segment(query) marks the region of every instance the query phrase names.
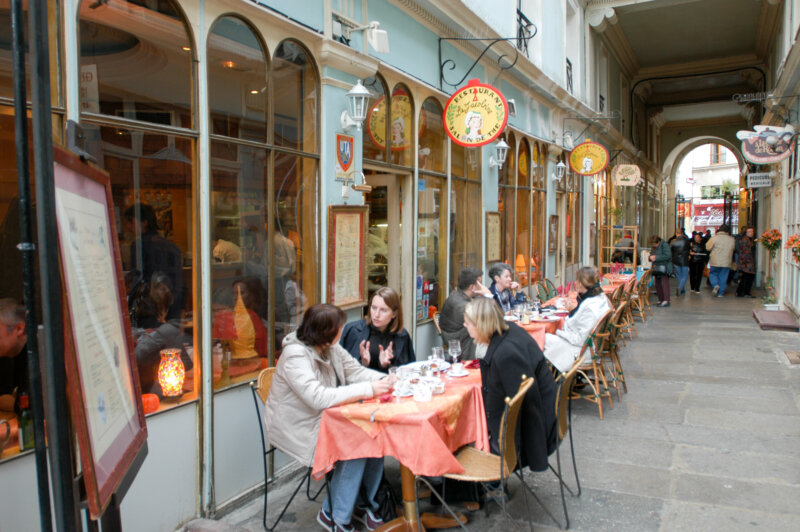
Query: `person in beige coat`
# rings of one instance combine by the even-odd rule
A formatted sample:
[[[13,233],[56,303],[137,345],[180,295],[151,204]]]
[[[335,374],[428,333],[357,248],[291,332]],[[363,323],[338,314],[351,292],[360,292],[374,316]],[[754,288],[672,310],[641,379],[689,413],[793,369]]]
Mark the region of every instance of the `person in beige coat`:
[[[265,421],[269,442],[304,465],[312,466],[322,412],[326,408],[383,394],[391,389],[392,381],[382,373],[363,367],[338,343],[347,317],[342,310],[332,305],[322,304],[312,306],[307,310],[297,331],[286,336],[265,407]],[[383,458],[365,458],[336,462],[331,481],[332,504],[327,496],[317,517],[318,522],[329,530],[335,525],[335,530],[347,531],[354,530],[350,522],[354,514],[371,530],[384,524],[374,513],[378,508],[375,496],[383,474]]]
[[[709,281],[713,287],[712,292],[718,297],[723,297],[726,286],[736,242],[734,238],[730,236],[730,229],[726,224],[719,227],[716,233],[706,244],[706,249],[710,252],[709,271]]]

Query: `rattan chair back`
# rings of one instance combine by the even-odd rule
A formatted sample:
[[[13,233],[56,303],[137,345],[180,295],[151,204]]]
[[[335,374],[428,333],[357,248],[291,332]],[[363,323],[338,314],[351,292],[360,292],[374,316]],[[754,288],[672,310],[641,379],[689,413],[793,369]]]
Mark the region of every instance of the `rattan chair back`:
[[[504,466],[506,469],[503,473],[503,477],[507,477],[510,472],[515,470],[517,465],[517,453],[515,437],[518,420],[524,398],[526,394],[533,384],[533,377],[524,377],[517,392],[513,398],[506,398],[506,404],[501,422],[502,431],[501,431],[499,444],[503,458]]]
[[[254,389],[260,399],[261,399],[262,403],[266,403],[270,390],[275,370],[273,366],[262,370],[258,377],[254,386]]]
[[[556,415],[558,419],[558,435],[559,441],[562,441],[567,434],[570,428],[570,421],[568,413],[568,403],[570,399],[570,393],[574,381],[581,363],[580,360],[576,360],[570,369],[560,377],[558,384],[555,406],[556,410]]]

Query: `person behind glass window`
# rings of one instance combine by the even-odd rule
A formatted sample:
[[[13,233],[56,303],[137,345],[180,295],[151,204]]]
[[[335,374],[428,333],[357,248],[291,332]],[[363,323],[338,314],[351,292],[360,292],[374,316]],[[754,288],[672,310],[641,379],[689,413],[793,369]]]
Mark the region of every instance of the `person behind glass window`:
[[[363,365],[382,372],[388,372],[388,367],[402,365],[415,361],[414,349],[409,334],[403,327],[403,315],[400,296],[395,290],[389,287],[382,287],[374,293],[370,302],[367,318],[346,324],[341,339],[341,344],[355,359],[360,360]]]
[[[342,310],[330,304],[317,304],[307,310],[297,331],[289,334],[284,340],[282,354],[277,364],[264,412],[265,423],[270,443],[302,464],[310,467],[313,462],[322,412],[327,408],[346,403],[379,396],[391,390],[392,380],[381,373],[361,366],[338,343],[347,317]],[[384,523],[373,513],[379,509],[375,498],[383,473],[383,458],[361,458],[336,462],[331,479],[331,493],[324,501],[316,520],[326,528],[347,531],[355,530],[350,523],[356,508],[370,530]]]

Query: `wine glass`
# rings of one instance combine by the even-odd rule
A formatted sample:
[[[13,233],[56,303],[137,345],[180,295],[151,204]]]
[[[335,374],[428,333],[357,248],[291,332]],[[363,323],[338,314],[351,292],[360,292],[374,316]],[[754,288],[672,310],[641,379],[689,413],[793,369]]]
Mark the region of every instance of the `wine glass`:
[[[449,349],[449,353],[453,360],[454,365],[458,363],[458,358],[461,353],[461,348],[459,340],[450,340],[448,345]]]

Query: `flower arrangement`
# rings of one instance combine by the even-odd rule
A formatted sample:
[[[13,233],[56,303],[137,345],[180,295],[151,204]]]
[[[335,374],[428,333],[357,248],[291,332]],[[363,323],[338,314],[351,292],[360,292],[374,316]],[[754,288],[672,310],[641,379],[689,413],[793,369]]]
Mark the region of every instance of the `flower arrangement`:
[[[782,240],[782,236],[780,232],[776,229],[771,229],[762,233],[760,240],[761,244],[769,251],[771,257],[774,258],[777,251],[781,246]]]
[[[787,239],[786,248],[791,250],[794,259],[800,264],[800,234],[794,234]]]

